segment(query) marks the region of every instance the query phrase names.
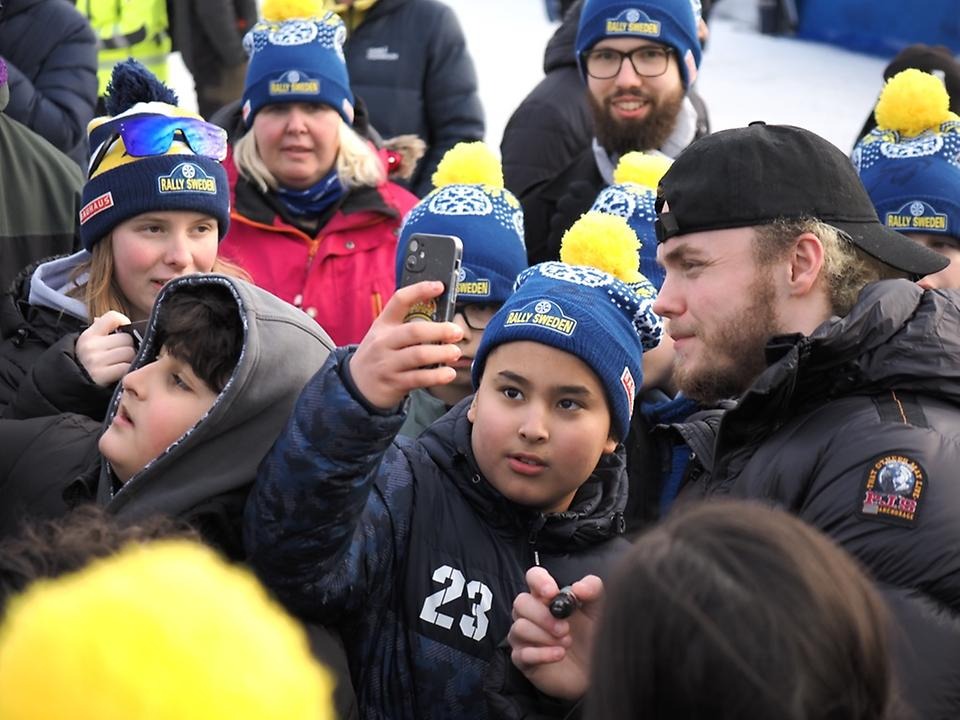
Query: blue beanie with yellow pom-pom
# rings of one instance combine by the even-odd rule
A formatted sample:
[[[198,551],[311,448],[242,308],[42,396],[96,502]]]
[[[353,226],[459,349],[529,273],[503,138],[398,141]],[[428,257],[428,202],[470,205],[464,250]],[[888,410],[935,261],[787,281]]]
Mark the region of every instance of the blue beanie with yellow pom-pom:
[[[672,163],[671,159],[660,153],[646,153],[634,151],[621,156],[614,173],[614,183],[604,188],[598,195],[590,210],[623,217],[640,240],[640,272],[659,290],[665,278],[665,269],[656,261],[657,243],[655,225],[657,214],[655,206],[656,200],[656,189],[660,180]]]
[[[662,320],[651,310],[657,291],[638,270],[638,239],[625,220],[617,216],[588,211],[565,234],[561,243],[560,262],[544,262],[523,271],[518,278],[516,290],[488,323],[471,368],[474,386],[479,388],[488,354],[498,346],[509,342],[530,341],[545,344],[576,356],[590,367],[603,385],[610,409],[612,434],[622,441],[628,433],[635,397],[642,383],[642,356],[644,351],[658,347],[662,332]]]
[[[397,253],[397,277],[400,277],[403,257],[411,236],[416,233],[453,235],[461,239],[463,247],[461,274],[458,285],[458,301],[466,303],[503,303],[512,292],[517,275],[528,266],[524,242],[523,217],[520,203],[512,193],[505,189],[500,162],[483,142],[458,143],[445,154],[432,178],[435,189],[408,212],[400,232]]]
[[[892,230],[960,238],[960,118],[949,109],[950,99],[943,82],[934,76],[916,69],[906,69],[888,80],[874,109],[878,126],[856,143],[852,159],[881,222]]]
[[[265,106],[284,103],[322,103],[334,109],[348,125],[353,123],[355,111],[343,47],[347,37],[347,30],[340,16],[324,8],[323,0],[265,0],[261,9],[261,18],[244,37],[243,43],[249,57],[241,108],[243,120],[248,128],[252,126],[256,114]]]

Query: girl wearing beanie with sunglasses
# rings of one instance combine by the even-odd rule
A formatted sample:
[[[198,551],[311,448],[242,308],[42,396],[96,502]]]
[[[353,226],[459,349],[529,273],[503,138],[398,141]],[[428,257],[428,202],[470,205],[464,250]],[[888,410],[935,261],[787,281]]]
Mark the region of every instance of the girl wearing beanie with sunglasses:
[[[346,29],[338,14],[323,11],[319,0],[267,0],[262,7],[263,18],[243,39],[250,57],[242,105],[242,135],[232,143],[231,152],[225,163],[233,192],[232,226],[222,245],[223,254],[249,272],[256,284],[300,308],[321,324],[339,346],[360,341],[395,289],[395,254],[402,217],[418,202],[415,196],[387,179],[387,170],[402,164],[397,153],[379,152],[354,129],[355,105],[343,53]]]
[[[0,306],[0,410],[5,418],[50,415],[71,411],[101,419],[114,386],[135,356],[133,334],[115,332],[120,327],[148,319],[156,295],[166,282],[182,275],[215,271],[237,274],[238,270],[217,259],[218,243],[229,225],[229,190],[221,162],[226,152],[225,132],[177,106],[177,97],[135,60],[116,66],[108,89],[107,116],[93,119],[88,129],[92,157],[78,215],[78,235],[84,249],[72,255],[52,258],[24,270]]]

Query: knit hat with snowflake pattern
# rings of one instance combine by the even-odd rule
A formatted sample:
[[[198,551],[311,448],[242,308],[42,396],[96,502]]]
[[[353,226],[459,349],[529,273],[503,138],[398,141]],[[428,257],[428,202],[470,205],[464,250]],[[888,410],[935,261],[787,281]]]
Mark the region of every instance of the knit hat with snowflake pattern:
[[[852,160],[883,224],[896,231],[960,237],[960,117],[949,110],[950,100],[943,82],[935,76],[916,69],[906,69],[888,80],[880,96],[875,111],[877,127],[861,139],[855,147]]]
[[[247,127],[251,127],[257,113],[265,106],[282,103],[322,103],[336,110],[348,124],[352,124],[354,116],[354,99],[350,85],[343,47],[347,37],[347,30],[340,16],[330,11],[324,11],[322,0],[264,0],[262,7],[262,20],[253,26],[243,39],[249,61],[242,101],[242,116]]]
[[[640,243],[640,271],[659,291],[665,277],[665,270],[656,262],[657,243],[655,230],[656,210],[656,189],[661,178],[673,161],[659,153],[630,152],[621,157],[614,172],[614,184],[604,188],[598,195],[590,210],[623,217],[638,236]]]
[[[463,247],[462,265],[458,286],[458,301],[466,303],[502,303],[512,292],[517,275],[527,267],[522,210],[516,197],[504,187],[502,168],[494,153],[482,142],[457,143],[445,154],[432,178],[435,189],[411,210],[406,217],[400,232],[397,255],[397,278],[401,276],[402,262],[411,236],[416,233],[453,235],[461,239]]]
[[[639,241],[624,218],[588,211],[567,231],[562,240],[559,262],[544,262],[522,272],[518,278],[516,290],[489,322],[475,356],[472,372],[474,386],[479,388],[488,354],[498,346],[509,342],[530,341],[548,345],[576,356],[592,369],[603,386],[610,410],[612,434],[622,442],[628,432],[635,396],[642,383],[642,353],[659,345],[663,321],[652,311],[657,289],[637,270]]]

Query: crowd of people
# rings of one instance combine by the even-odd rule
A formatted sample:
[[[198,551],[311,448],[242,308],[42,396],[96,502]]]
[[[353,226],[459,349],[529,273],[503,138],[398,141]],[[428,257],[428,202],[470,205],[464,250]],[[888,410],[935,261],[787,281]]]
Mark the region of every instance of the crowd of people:
[[[561,23],[546,49],[543,80],[513,113],[498,154],[486,144],[476,74],[454,11],[437,0],[281,0],[214,2],[3,0],[0,24],[0,720],[231,718],[788,718],[792,720],[933,720],[960,717],[960,491],[953,484],[960,461],[960,64],[946,47],[910,46],[893,59],[861,137],[849,154],[804,128],[764,123],[713,132],[696,84],[711,4],[692,0],[578,0],[556,3]],[[453,290],[438,281],[402,283],[404,263],[426,235],[456,236],[462,249],[451,321],[409,322],[410,315]],[[164,81],[169,51],[178,49],[195,77],[199,114],[185,109]]]

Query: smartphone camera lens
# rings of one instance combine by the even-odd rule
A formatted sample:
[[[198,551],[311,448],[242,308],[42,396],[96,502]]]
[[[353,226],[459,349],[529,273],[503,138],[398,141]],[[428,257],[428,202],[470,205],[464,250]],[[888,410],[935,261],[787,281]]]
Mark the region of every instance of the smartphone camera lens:
[[[419,248],[419,244],[417,240],[411,240],[408,246],[409,251],[412,253],[416,253]]]
[[[406,266],[408,270],[413,271],[417,270],[419,264],[418,259],[416,255],[408,255],[406,259]]]

